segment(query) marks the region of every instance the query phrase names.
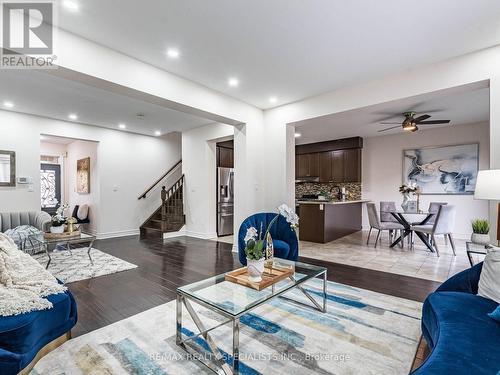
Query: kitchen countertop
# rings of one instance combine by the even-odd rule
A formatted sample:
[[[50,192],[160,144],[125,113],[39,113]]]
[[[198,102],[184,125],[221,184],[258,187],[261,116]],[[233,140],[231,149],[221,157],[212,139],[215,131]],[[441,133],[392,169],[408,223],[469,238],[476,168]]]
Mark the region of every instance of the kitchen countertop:
[[[370,202],[370,200],[366,199],[363,199],[359,200],[346,200],[342,201],[332,200],[329,201],[325,200],[297,200],[296,203],[301,204],[327,204],[331,205],[346,204],[361,203]]]

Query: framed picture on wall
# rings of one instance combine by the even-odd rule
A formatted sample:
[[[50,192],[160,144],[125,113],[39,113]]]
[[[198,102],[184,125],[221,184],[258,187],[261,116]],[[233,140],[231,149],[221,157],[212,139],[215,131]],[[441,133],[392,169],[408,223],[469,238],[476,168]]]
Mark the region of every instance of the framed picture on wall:
[[[90,157],[86,157],[88,158],[81,159],[77,161],[77,193],[82,194],[90,194]]]
[[[421,188],[421,194],[447,194],[462,195],[473,194],[475,187],[479,166],[479,143],[472,143],[470,144],[429,147],[403,150],[403,183],[415,183]]]
[[[16,159],[14,151],[6,151],[0,150],[0,187],[16,187]]]

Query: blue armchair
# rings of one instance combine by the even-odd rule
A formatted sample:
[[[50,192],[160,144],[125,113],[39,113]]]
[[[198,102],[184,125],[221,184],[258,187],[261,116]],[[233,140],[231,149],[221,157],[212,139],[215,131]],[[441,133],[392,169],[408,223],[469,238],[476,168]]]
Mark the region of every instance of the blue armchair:
[[[291,260],[295,261],[298,260],[298,240],[296,234],[284,217],[280,215],[269,231],[273,240],[274,252],[274,256],[279,258]],[[245,247],[245,243],[244,239],[248,228],[252,226],[259,230],[262,222],[262,229],[265,230],[270,222],[276,217],[277,213],[259,213],[251,216],[244,220],[240,227],[238,237],[238,245],[239,259],[241,264],[246,265],[246,256],[244,251]]]

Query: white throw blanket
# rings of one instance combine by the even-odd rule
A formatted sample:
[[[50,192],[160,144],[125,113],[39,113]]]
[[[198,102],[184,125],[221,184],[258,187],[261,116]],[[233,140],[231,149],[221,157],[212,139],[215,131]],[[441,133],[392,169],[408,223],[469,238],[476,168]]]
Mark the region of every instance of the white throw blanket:
[[[63,292],[67,289],[65,286],[58,284],[57,280],[36,261],[28,255],[19,250],[13,241],[8,237],[0,232],[0,316],[9,316],[34,311],[48,309],[53,307],[52,303],[45,298],[50,295]]]

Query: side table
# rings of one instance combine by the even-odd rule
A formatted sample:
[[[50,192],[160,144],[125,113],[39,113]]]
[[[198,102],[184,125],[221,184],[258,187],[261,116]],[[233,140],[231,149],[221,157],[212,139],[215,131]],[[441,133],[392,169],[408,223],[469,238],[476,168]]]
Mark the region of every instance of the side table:
[[[488,251],[492,246],[490,245],[483,245],[475,244],[471,241],[467,241],[466,244],[466,250],[467,254],[471,267],[474,266],[474,262],[471,254],[475,254],[486,255]],[[472,247],[474,246],[475,248]]]

